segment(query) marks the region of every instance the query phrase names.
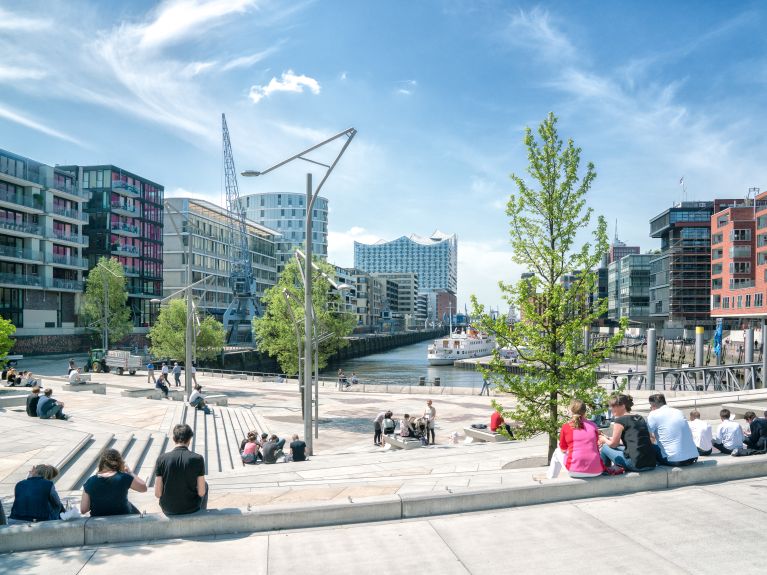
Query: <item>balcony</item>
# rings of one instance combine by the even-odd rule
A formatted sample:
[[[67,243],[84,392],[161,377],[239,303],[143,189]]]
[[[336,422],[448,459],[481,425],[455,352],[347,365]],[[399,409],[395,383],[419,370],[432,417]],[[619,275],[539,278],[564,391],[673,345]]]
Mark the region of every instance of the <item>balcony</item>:
[[[48,254],[46,257],[46,263],[57,265],[67,266],[88,269],[88,260],[79,256],[56,254]]]
[[[55,278],[52,278],[50,287],[58,289],[76,291],[83,291],[84,287],[84,282],[75,280],[71,280]]]
[[[51,234],[53,238],[58,241],[68,242],[86,246],[89,244],[88,236],[85,236],[77,234],[70,234],[62,231],[56,230],[52,230]]]
[[[23,275],[8,273],[0,273],[0,284],[7,284],[29,286],[42,286],[42,279],[36,275]]]
[[[0,246],[0,258],[6,258],[32,261],[39,262],[43,261],[42,254],[41,252],[7,246]]]
[[[140,237],[140,231],[138,226],[129,224],[113,224],[110,229],[112,233],[119,235],[131,237]]]
[[[137,207],[118,202],[111,202],[111,210],[116,213],[119,214],[131,216],[135,216],[137,213]]]
[[[59,208],[54,206],[52,209],[52,213],[58,216],[75,220],[80,222],[89,223],[88,214],[78,212],[77,210],[66,209],[64,208]]]
[[[120,181],[112,182],[112,190],[120,194],[130,197],[138,198],[141,195],[139,191],[136,187],[129,185]]]
[[[16,193],[5,190],[0,190],[0,202],[11,204],[15,207],[22,206],[29,208],[39,213],[44,213],[43,210],[42,200],[39,195],[31,198],[27,197],[22,193]]]
[[[55,193],[67,194],[67,195],[75,197],[79,199],[83,199],[87,200],[89,197],[89,192],[75,186],[64,186],[58,187],[54,185],[46,188],[47,191],[51,191]]]
[[[0,229],[25,235],[34,235],[41,236],[41,229],[39,225],[20,223],[13,221],[0,218]]]
[[[141,275],[141,271],[139,267],[129,266],[123,266],[124,272],[126,276],[130,276],[133,277]]]
[[[134,256],[139,256],[140,254],[139,248],[134,246],[119,244],[113,244],[111,250],[113,254],[121,255]]]

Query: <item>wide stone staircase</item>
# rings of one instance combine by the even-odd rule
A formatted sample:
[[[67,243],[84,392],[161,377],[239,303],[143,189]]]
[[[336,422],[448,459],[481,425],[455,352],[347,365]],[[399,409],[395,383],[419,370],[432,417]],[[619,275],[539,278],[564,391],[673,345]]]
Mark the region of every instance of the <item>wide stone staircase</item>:
[[[33,421],[45,427],[42,433],[36,428],[41,442],[46,444],[27,463],[4,477],[0,483],[0,496],[11,496],[14,484],[26,477],[30,467],[42,463],[54,465],[61,471],[55,482],[58,491],[63,495],[79,491],[87,479],[96,472],[99,459],[104,449],[113,448],[121,452],[128,466],[151,487],[154,482],[153,470],[158,456],[174,447],[171,431],[176,424],[187,422],[195,432],[190,449],[204,456],[207,476],[218,476],[242,467],[239,452],[239,443],[249,431],[268,432],[266,426],[253,410],[245,407],[217,407],[208,415],[185,404],[170,402],[159,431],[105,432],[88,433],[67,428],[68,422],[31,420],[21,409],[5,411],[4,416],[18,421],[18,425],[23,427]],[[56,442],[45,437],[58,435],[65,440]]]

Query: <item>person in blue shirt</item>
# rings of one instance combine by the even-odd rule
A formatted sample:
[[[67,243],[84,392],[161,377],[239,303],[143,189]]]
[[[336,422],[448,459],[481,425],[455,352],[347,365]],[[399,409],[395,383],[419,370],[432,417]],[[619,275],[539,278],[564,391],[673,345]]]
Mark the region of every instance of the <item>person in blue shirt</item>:
[[[658,464],[668,466],[684,466],[693,464],[697,461],[699,454],[690,429],[683,414],[680,410],[669,407],[663,394],[658,393],[651,395],[648,399],[651,411],[647,419],[647,425],[650,432],[654,435],[656,456]]]
[[[60,519],[60,513],[65,511],[52,480],[58,476],[59,470],[50,465],[41,464],[33,466],[29,473],[28,478],[17,483],[14,490],[14,501],[10,515],[11,520],[34,522]]]

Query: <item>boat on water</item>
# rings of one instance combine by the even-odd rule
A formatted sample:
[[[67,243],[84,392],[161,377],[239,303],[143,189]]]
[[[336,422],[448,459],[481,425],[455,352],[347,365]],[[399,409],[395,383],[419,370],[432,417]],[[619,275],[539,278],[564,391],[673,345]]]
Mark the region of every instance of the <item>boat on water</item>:
[[[497,345],[493,337],[470,328],[456,332],[451,332],[448,336],[433,340],[432,344],[428,347],[427,358],[430,365],[452,365],[456,360],[480,357],[490,355]]]

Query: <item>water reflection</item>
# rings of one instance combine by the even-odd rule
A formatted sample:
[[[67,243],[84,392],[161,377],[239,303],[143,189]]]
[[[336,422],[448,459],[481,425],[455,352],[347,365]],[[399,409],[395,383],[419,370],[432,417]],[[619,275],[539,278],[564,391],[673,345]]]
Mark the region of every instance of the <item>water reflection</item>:
[[[338,369],[342,368],[349,377],[354,371],[361,383],[370,384],[417,385],[420,377],[425,377],[428,385],[439,377],[442,386],[468,387],[482,387],[482,377],[480,373],[473,370],[457,368],[450,366],[429,366],[427,359],[427,348],[430,342],[425,341],[415,344],[398,348],[382,353],[342,361],[328,367],[320,374],[326,378],[335,378]]]

